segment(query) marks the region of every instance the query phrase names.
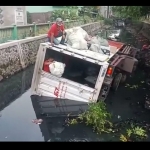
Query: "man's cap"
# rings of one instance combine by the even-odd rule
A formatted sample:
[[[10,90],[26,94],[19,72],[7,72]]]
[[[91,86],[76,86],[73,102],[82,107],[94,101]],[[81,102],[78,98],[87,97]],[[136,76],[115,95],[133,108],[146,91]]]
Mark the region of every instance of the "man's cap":
[[[62,22],[62,19],[61,18],[57,18],[56,21],[57,22]]]

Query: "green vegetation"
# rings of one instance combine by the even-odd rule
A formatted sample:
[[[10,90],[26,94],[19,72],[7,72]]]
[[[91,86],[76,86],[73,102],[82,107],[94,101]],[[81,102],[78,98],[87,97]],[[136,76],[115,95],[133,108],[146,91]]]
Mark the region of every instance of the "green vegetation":
[[[104,24],[107,25],[113,25],[113,20],[111,19],[105,18],[104,20]]]
[[[71,119],[69,122],[70,125],[75,125],[79,123],[84,123],[88,126],[91,126],[93,129],[97,134],[106,133],[114,133],[116,129],[116,131],[119,133],[120,137],[118,136],[122,142],[135,141],[139,141],[144,140],[148,137],[145,130],[142,128],[138,126],[131,124],[129,129],[125,129],[125,132],[122,131],[124,131],[124,127],[120,128],[116,127],[118,128],[115,129],[115,126],[117,126],[110,121],[111,117],[111,114],[107,111],[106,106],[107,105],[103,102],[101,101],[97,103],[90,103],[89,106],[88,110],[80,114],[79,115],[76,119]],[[121,134],[118,132],[124,133],[120,135]]]
[[[131,17],[131,18],[136,20],[141,18],[142,17],[147,15],[148,13],[149,15],[150,7],[150,6],[116,6],[112,7],[112,9],[113,13],[119,17]]]
[[[67,21],[72,20],[79,20],[77,19],[83,20],[86,22],[84,23],[91,22],[100,20],[104,19],[99,15],[98,11],[97,6],[85,6],[80,9],[76,6],[64,6],[66,7],[62,10],[56,10],[52,12],[52,17],[51,15],[50,21],[53,21],[51,22],[55,21],[56,18],[61,17],[64,21],[69,20]]]
[[[99,134],[103,132],[104,132],[108,133],[112,131],[111,126],[112,128],[112,123],[108,120],[111,118],[111,114],[107,112],[106,105],[104,102],[99,102],[97,103],[90,103],[89,105],[89,109],[83,113],[79,115],[77,119],[74,119],[70,120],[70,124],[77,124],[79,122],[85,122],[86,124],[87,125],[92,126],[94,131]]]
[[[123,142],[134,141],[139,141],[144,139],[148,137],[147,136],[146,131],[142,128],[137,126],[136,128],[132,123],[131,128],[127,129],[126,128],[126,133],[125,134],[121,134],[120,136],[120,140]]]

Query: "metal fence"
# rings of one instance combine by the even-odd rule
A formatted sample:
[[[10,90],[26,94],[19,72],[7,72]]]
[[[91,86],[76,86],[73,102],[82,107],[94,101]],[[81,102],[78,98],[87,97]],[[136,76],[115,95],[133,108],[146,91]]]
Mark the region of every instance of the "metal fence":
[[[10,41],[10,40],[14,40],[25,39],[26,37],[30,37],[37,36],[42,34],[46,34],[47,33],[49,28],[53,23],[52,22],[48,22],[48,23],[35,24],[35,23],[24,26],[19,26],[13,25],[15,26],[9,26],[0,28],[0,43],[4,43]],[[65,26],[65,28],[71,28],[75,26],[79,26],[84,24],[84,21],[82,20],[70,20],[72,21],[64,22]]]

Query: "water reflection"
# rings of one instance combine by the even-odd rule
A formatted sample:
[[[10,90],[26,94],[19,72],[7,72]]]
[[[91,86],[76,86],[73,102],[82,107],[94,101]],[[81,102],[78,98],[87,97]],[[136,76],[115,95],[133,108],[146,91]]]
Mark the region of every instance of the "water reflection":
[[[30,90],[28,90],[30,87],[32,78],[33,70],[33,66],[31,66],[24,71],[19,73],[14,76],[11,77],[0,83],[0,108],[1,112],[0,123],[0,141],[43,141],[42,133],[41,132],[38,125],[36,125],[31,122],[33,118],[36,118],[32,105],[30,97]]]
[[[45,141],[77,141],[75,142],[82,141],[103,141],[103,138],[100,138],[97,134],[93,132],[91,128],[86,126],[83,124],[72,125],[68,126],[67,124],[67,120],[73,116],[77,116],[80,113],[86,110],[88,105],[87,104],[87,103],[70,100],[65,100],[54,99],[46,97],[33,96],[31,97],[32,101],[32,102],[37,118],[43,119],[43,123],[39,125]]]
[[[19,73],[14,76],[11,77],[7,79],[2,82],[0,82],[0,111],[1,111],[20,96],[24,93],[25,93],[25,91],[29,89],[31,85],[32,76],[33,72],[33,66],[30,67],[26,69],[28,70]]]

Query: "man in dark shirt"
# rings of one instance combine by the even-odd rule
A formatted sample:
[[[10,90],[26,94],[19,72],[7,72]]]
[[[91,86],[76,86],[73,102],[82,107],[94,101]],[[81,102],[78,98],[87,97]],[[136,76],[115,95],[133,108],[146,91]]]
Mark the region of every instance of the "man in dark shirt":
[[[48,32],[48,41],[52,44],[50,45],[54,46],[54,44],[56,45],[60,44],[64,44],[66,36],[65,28],[61,18],[57,18],[56,21],[57,22],[53,24],[50,28]],[[62,37],[61,41],[60,41],[56,38],[61,37],[62,35]]]

